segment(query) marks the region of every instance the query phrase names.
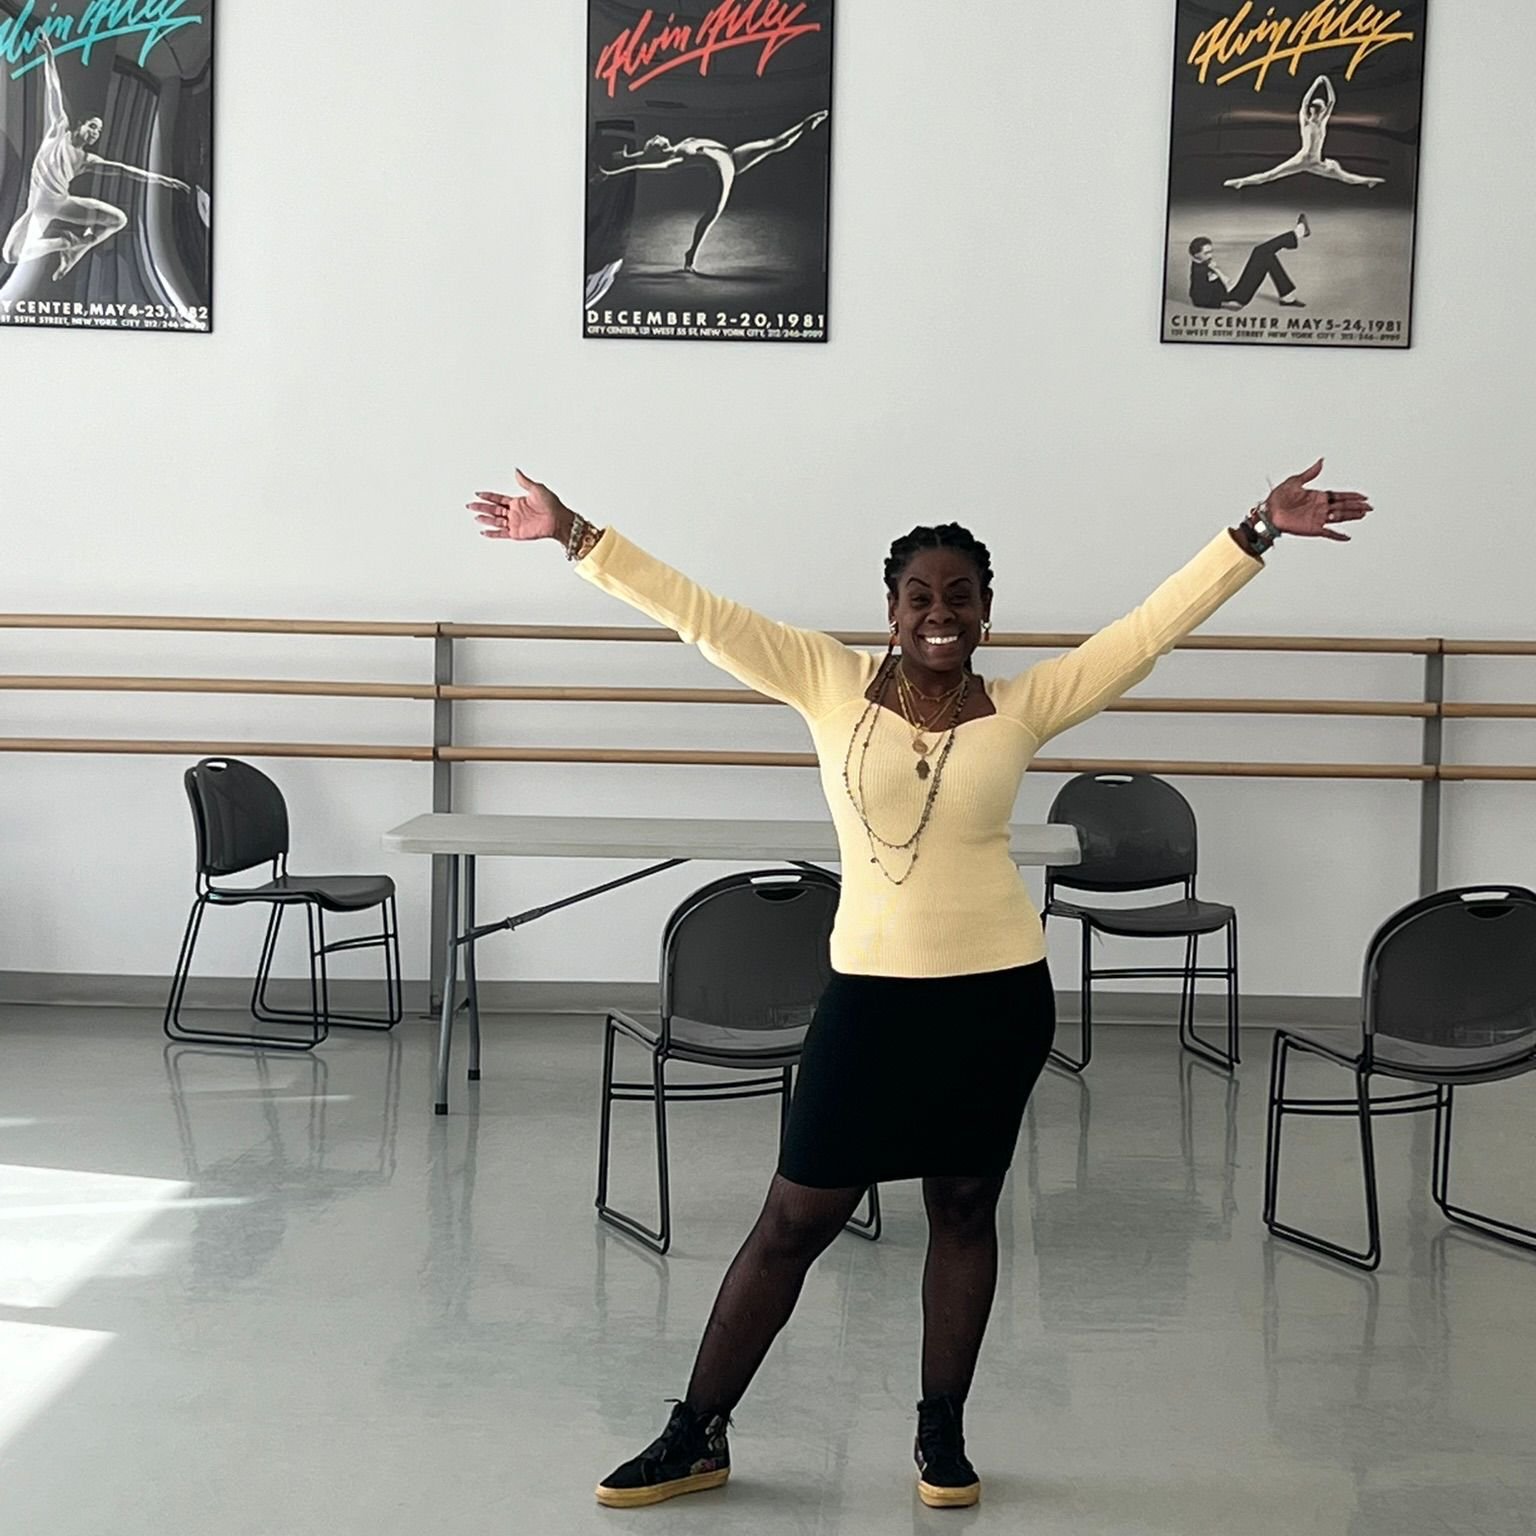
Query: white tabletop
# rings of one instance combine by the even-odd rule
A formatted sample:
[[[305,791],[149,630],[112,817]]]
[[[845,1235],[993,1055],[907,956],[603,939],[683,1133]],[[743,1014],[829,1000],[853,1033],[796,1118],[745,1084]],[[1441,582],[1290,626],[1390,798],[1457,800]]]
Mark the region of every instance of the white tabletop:
[[[831,822],[686,818],[614,818],[462,813],[422,814],[384,834],[384,848],[398,853],[523,857],[751,861],[759,859],[830,863],[840,858]],[[1076,864],[1080,856],[1076,830],[1067,825],[1012,825],[1010,849],[1016,865]]]

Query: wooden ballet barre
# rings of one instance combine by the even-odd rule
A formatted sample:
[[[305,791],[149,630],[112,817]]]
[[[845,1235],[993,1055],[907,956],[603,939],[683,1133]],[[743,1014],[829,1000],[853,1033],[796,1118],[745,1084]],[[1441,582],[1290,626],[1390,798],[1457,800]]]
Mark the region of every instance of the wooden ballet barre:
[[[447,762],[492,762],[538,764],[598,764],[815,768],[818,762],[813,753],[719,751],[691,749],[630,749],[626,748],[455,746],[438,748],[439,760]],[[1036,759],[1030,766],[1030,772],[1059,774],[1143,772],[1169,776],[1366,779],[1421,781],[1434,779],[1435,769],[1426,765],[1311,763],[1247,763],[1210,761],[1057,759]]]
[[[1442,705],[1442,713],[1446,719],[1536,719],[1536,705],[1512,703],[1469,703],[1451,704]]]
[[[258,695],[355,698],[393,698],[431,700],[438,696],[433,683],[414,684],[295,680],[162,677],[31,675],[0,675],[0,690],[75,692]]]
[[[1188,698],[1142,698],[1132,695],[1107,706],[1107,712],[1235,715],[1251,715],[1435,719],[1439,707],[1431,702],[1316,699]]]
[[[1215,761],[1054,759],[1040,758],[1030,763],[1029,772],[1072,775],[1089,774],[1143,773],[1169,777],[1206,777],[1365,780],[1418,782],[1431,781],[1437,776],[1433,766],[1414,764],[1306,763],[1263,762],[1253,763]]]
[[[228,618],[203,618],[174,616],[122,615],[0,614],[0,628],[39,629],[281,634],[331,636],[385,636],[435,639],[440,630],[437,624],[315,620]]]
[[[1525,657],[1536,656],[1536,641],[1461,641],[1447,640],[1443,642],[1444,654],[1451,656]]]
[[[1536,782],[1536,766],[1456,765],[1442,765],[1438,775],[1443,781],[1454,782]]]
[[[188,757],[266,757],[433,762],[432,746],[208,741],[166,741],[121,739],[0,737],[0,752],[70,754],[164,755]]]
[[[1437,639],[1299,636],[1244,636],[1194,635],[1180,642],[1177,649],[1198,650],[1404,655],[1440,655],[1444,642]],[[675,632],[656,626],[480,625],[446,623],[439,626],[439,634],[453,639],[491,639],[633,643],[681,643]],[[1095,632],[996,632],[988,643],[994,648],[1023,649],[1071,649],[1083,643]],[[883,649],[889,642],[888,631],[827,631],[832,638],[844,644]],[[1535,641],[1530,654],[1536,654]]]
[[[554,686],[444,685],[440,691],[442,698],[459,701],[706,704],[749,705],[778,704],[777,700],[748,689],[659,688]],[[1283,715],[1433,718],[1436,714],[1436,704],[1413,701],[1197,698],[1142,698],[1132,696],[1107,706],[1110,712],[1145,713]]]
[[[445,762],[500,762],[509,763],[666,765],[748,767],[816,767],[818,762],[814,754],[801,752],[752,752],[696,749],[657,749],[554,747],[443,746],[437,749],[438,760]]]

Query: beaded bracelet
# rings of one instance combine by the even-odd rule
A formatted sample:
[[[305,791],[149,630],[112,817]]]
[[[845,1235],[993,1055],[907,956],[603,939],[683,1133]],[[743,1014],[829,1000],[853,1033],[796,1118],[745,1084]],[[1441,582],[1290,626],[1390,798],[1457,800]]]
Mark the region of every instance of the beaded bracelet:
[[[566,556],[569,561],[578,562],[590,555],[602,537],[605,530],[594,526],[578,514],[573,514],[572,528],[566,544]]]

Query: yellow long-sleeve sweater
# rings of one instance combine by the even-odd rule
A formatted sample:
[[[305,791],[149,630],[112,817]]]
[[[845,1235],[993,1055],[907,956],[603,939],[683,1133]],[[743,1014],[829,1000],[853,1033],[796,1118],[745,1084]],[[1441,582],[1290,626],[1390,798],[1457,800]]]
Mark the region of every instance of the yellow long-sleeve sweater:
[[[997,713],[959,726],[916,863],[905,882],[896,886],[871,862],[868,838],[844,786],[844,760],[879,659],[850,649],[823,634],[778,624],[700,587],[610,529],[576,569],[589,581],[672,629],[740,682],[794,707],[809,724],[840,848],[843,889],[831,945],[832,967],[842,974],[917,978],[980,973],[1031,964],[1046,954],[1042,924],[1008,851],[1008,825],[1025,768],[1047,740],[1102,709],[1148,675],[1155,662],[1263,568],[1224,531],[1134,610],[1074,650],[987,686]],[[877,715],[862,774],[866,814],[877,833],[898,844],[916,828],[928,787],[914,774],[910,727],[884,708]],[[897,875],[906,868],[904,854],[885,855]]]

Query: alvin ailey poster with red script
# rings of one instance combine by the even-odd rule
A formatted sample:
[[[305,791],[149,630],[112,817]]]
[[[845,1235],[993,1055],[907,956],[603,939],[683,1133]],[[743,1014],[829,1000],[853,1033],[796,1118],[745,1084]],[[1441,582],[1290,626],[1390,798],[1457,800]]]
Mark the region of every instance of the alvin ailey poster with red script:
[[[819,342],[827,340],[833,0],[741,0],[663,10],[611,0],[589,0],[584,331],[586,337],[761,342]]]
[[[1307,6],[1295,0],[1266,5],[1246,0],[1178,0],[1162,332],[1164,342],[1402,349],[1410,344],[1427,0],[1380,6],[1353,0]]]
[[[210,332],[212,326],[213,0],[0,0],[0,237],[0,327]]]

